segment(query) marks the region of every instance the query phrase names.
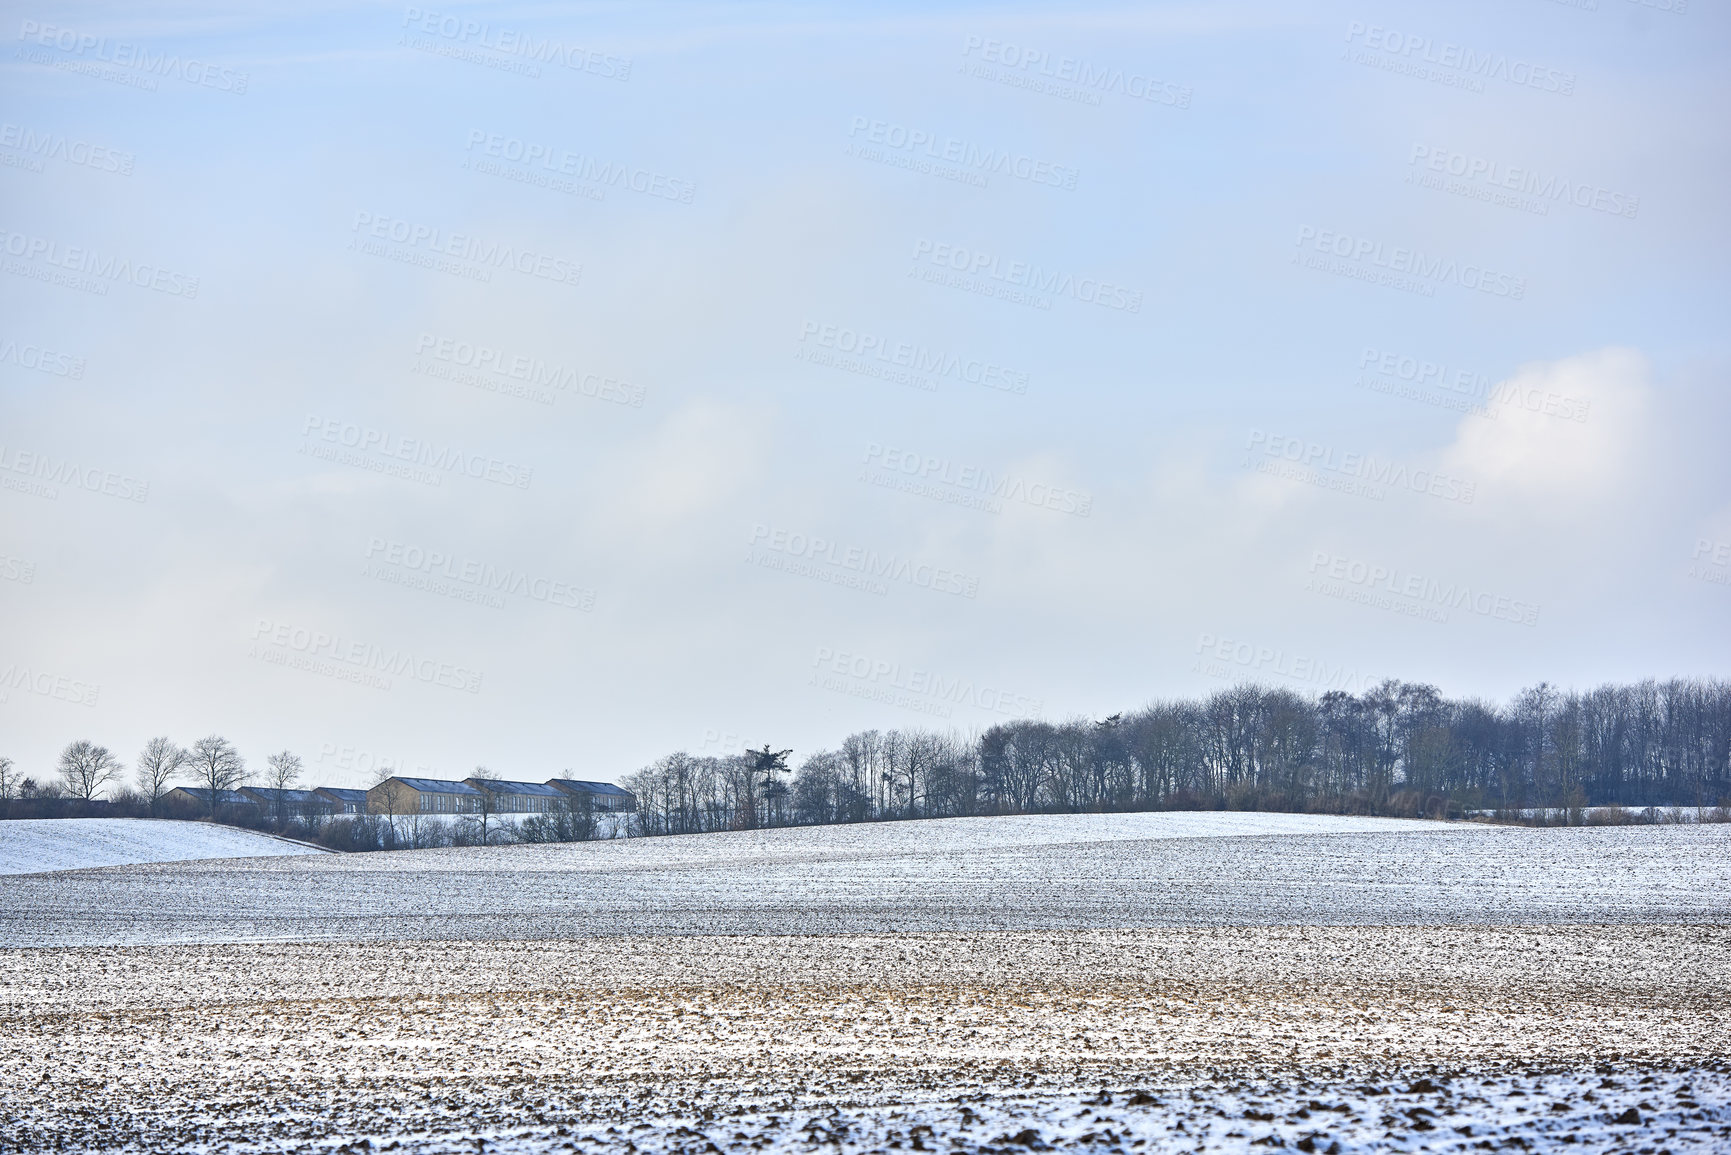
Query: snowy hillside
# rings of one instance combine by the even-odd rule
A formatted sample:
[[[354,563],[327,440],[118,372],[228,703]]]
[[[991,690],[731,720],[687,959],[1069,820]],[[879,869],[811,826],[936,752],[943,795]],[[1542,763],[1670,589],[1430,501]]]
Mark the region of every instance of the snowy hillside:
[[[0,876],[132,864],[192,860],[318,854],[315,849],[245,830],[194,822],[164,820],[99,818],[95,819],[21,820],[0,822]]]
[[[279,940],[536,940],[638,934],[889,934],[1175,926],[1340,925],[1430,925],[1724,922],[1731,908],[1731,825],[1547,828],[1282,815],[1174,814],[965,819],[741,832],[570,844],[540,844],[139,865],[105,870],[98,889],[74,873],[11,878],[0,889],[0,947]]]
[[[767,861],[807,862],[897,858],[911,856],[965,857],[975,853],[1020,852],[1111,843],[1226,838],[1367,834],[1433,834],[1444,829],[1470,836],[1494,831],[1493,827],[1391,818],[1254,812],[1145,812],[1114,814],[1065,814],[944,818],[878,823],[792,827],[500,848],[459,847],[359,856],[347,864],[350,869],[388,871],[621,871],[741,867]]]

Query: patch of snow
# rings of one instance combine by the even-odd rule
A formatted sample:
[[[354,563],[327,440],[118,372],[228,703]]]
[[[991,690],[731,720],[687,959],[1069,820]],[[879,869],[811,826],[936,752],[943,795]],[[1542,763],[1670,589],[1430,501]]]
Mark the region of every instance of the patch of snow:
[[[1724,821],[1722,809],[1717,807],[1669,805],[1646,806],[1636,805],[1582,806],[1573,810],[1563,807],[1480,809],[1465,811],[1466,818],[1507,818],[1562,823],[1573,814],[1584,815],[1590,825],[1596,817],[1619,813],[1633,821],[1655,824],[1671,824],[1717,822]]]
[[[1013,1151],[1250,1152],[1257,1147],[1288,1148],[1313,1155],[1471,1152],[1507,1148],[1608,1152],[1643,1150],[1723,1151],[1731,1140],[1731,1076],[1721,1069],[1621,1070],[1603,1066],[1599,1071],[1448,1073],[1406,1073],[1391,1079],[1368,1074],[1357,1079],[1186,1083],[1093,1093],[955,1096],[942,1100],[875,1106],[745,1112],[721,1118],[667,1116],[629,1127],[590,1126],[415,1137],[402,1145],[427,1155],[483,1148],[498,1155],[536,1155],[572,1133],[588,1152],[679,1153],[703,1150],[795,1155],[823,1146],[833,1153],[937,1150],[956,1155]]]
[[[82,819],[31,819],[0,821],[0,875],[19,875],[160,862],[321,854],[315,848],[242,829],[199,822],[156,819],[86,818]]]
[[[833,861],[929,855],[958,855],[1112,843],[1211,838],[1290,837],[1338,834],[1433,834],[1442,830],[1489,832],[1485,825],[1388,818],[1249,812],[1152,812],[971,817],[779,828],[523,846],[500,853],[498,848],[459,847],[366,856],[350,863],[357,869],[437,871],[525,871],[564,870],[595,871],[721,867],[766,862]]]
[[[0,1151],[200,1152],[204,1155],[763,1155],[1120,1153],[1293,1151],[1302,1155],[1583,1151],[1682,1155],[1731,1149],[1731,1079],[1724,1008],[1731,1005],[1731,925],[1666,926],[1304,927],[847,936],[657,936],[456,943],[445,941],[0,950]],[[71,911],[141,879],[183,904],[146,902],[140,890],[113,908],[141,925],[183,926],[202,907],[255,891],[241,933],[257,933],[256,912],[299,904],[314,912],[338,893],[364,905],[425,877],[332,870],[361,856],[140,867],[6,879],[0,898],[36,890]],[[1632,841],[1617,833],[1507,829],[1503,836],[1459,841],[1459,847],[1529,847],[1539,861],[1566,847],[1724,848],[1708,828],[1640,829]],[[433,884],[480,887],[496,907],[535,893],[545,876],[445,872]],[[1429,848],[1435,839],[1357,834],[1305,845],[1345,843],[1360,873],[1378,873],[1367,849]],[[1279,838],[1142,842],[1164,854],[1285,846]],[[451,893],[411,891],[447,935]],[[567,872],[572,899],[609,881],[597,873]],[[1385,865],[1393,877],[1420,866],[1412,856]],[[1232,875],[1216,861],[1205,866],[1216,887]]]
[[[1534,828],[1501,825],[1232,814],[969,819],[745,832],[598,843],[522,845],[112,867],[101,874],[21,877],[0,890],[0,946],[28,946],[260,941],[554,939],[618,935],[887,933],[1182,926],[1719,923],[1731,919],[1731,825]]]
[[[709,1153],[990,1152],[1304,1152],[1649,1151],[1725,1151],[1731,1136],[1731,1078],[1723,1008],[1731,1003],[1731,927],[1309,928],[913,936],[676,939],[640,935],[591,941],[343,944],[0,951],[0,1150],[432,1155]]]

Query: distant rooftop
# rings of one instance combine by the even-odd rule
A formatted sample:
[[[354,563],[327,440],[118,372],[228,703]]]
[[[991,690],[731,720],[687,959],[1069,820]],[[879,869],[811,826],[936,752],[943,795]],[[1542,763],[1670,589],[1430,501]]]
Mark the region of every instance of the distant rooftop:
[[[218,796],[218,802],[233,803],[248,805],[256,805],[256,801],[237,790],[221,790]],[[208,800],[212,794],[208,787],[189,786],[180,786],[174,788],[201,800]]]
[[[510,794],[549,797],[562,797],[561,791],[548,784],[513,781],[482,779],[470,779],[469,782],[477,784],[481,789],[494,794]]]
[[[256,787],[250,786],[241,788],[248,793],[275,801],[280,797],[282,801],[302,802],[314,799],[316,795],[316,788],[308,788],[300,789],[294,788],[282,789],[267,787]]]
[[[612,783],[564,778],[552,780],[549,784],[569,792],[574,792],[618,796],[628,796],[630,792]]]
[[[480,791],[464,782],[399,776],[393,776],[389,781],[398,781],[421,793],[450,794],[480,796]]]

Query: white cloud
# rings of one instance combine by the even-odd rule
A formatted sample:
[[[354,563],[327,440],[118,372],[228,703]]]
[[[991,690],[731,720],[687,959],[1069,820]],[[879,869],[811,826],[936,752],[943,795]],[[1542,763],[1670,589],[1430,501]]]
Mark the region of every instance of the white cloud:
[[[1556,361],[1530,363],[1493,389],[1492,421],[1471,415],[1461,420],[1456,439],[1442,454],[1446,469],[1477,482],[1490,508],[1507,508],[1509,501],[1543,504],[1548,512],[1563,514],[1576,502],[1590,501],[1596,509],[1636,499],[1652,479],[1647,469],[1655,438],[1650,370],[1645,358],[1634,349],[1609,348]]]
[[[615,465],[605,474],[619,478],[624,499],[614,507],[628,525],[668,526],[711,515],[743,493],[763,472],[772,439],[770,415],[758,409],[701,397],[684,403],[644,438],[620,448]]]

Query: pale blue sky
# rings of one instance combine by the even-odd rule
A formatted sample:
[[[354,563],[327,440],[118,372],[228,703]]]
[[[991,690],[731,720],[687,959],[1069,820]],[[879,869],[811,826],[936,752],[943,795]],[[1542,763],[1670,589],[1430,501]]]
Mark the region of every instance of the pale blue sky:
[[[150,735],[228,734],[255,761],[287,745],[325,782],[357,783],[383,758],[428,772],[615,778],[665,751],[775,742],[803,754],[863,726],[982,726],[1013,713],[1099,715],[1252,677],[1313,690],[1390,674],[1494,698],[1541,679],[1575,687],[1651,675],[1724,674],[1731,624],[1731,471],[1726,467],[1728,19],[1722,5],[1509,3],[1215,4],[1044,9],[979,6],[293,6],[6,5],[0,148],[0,479],[0,752],[37,771],[78,736],[131,753]],[[850,333],[954,370],[897,382],[892,360],[847,361]],[[383,452],[468,461],[481,477],[406,469]],[[1024,264],[1051,278],[1039,301],[1012,300]],[[1401,379],[1427,362],[1447,389]]]

